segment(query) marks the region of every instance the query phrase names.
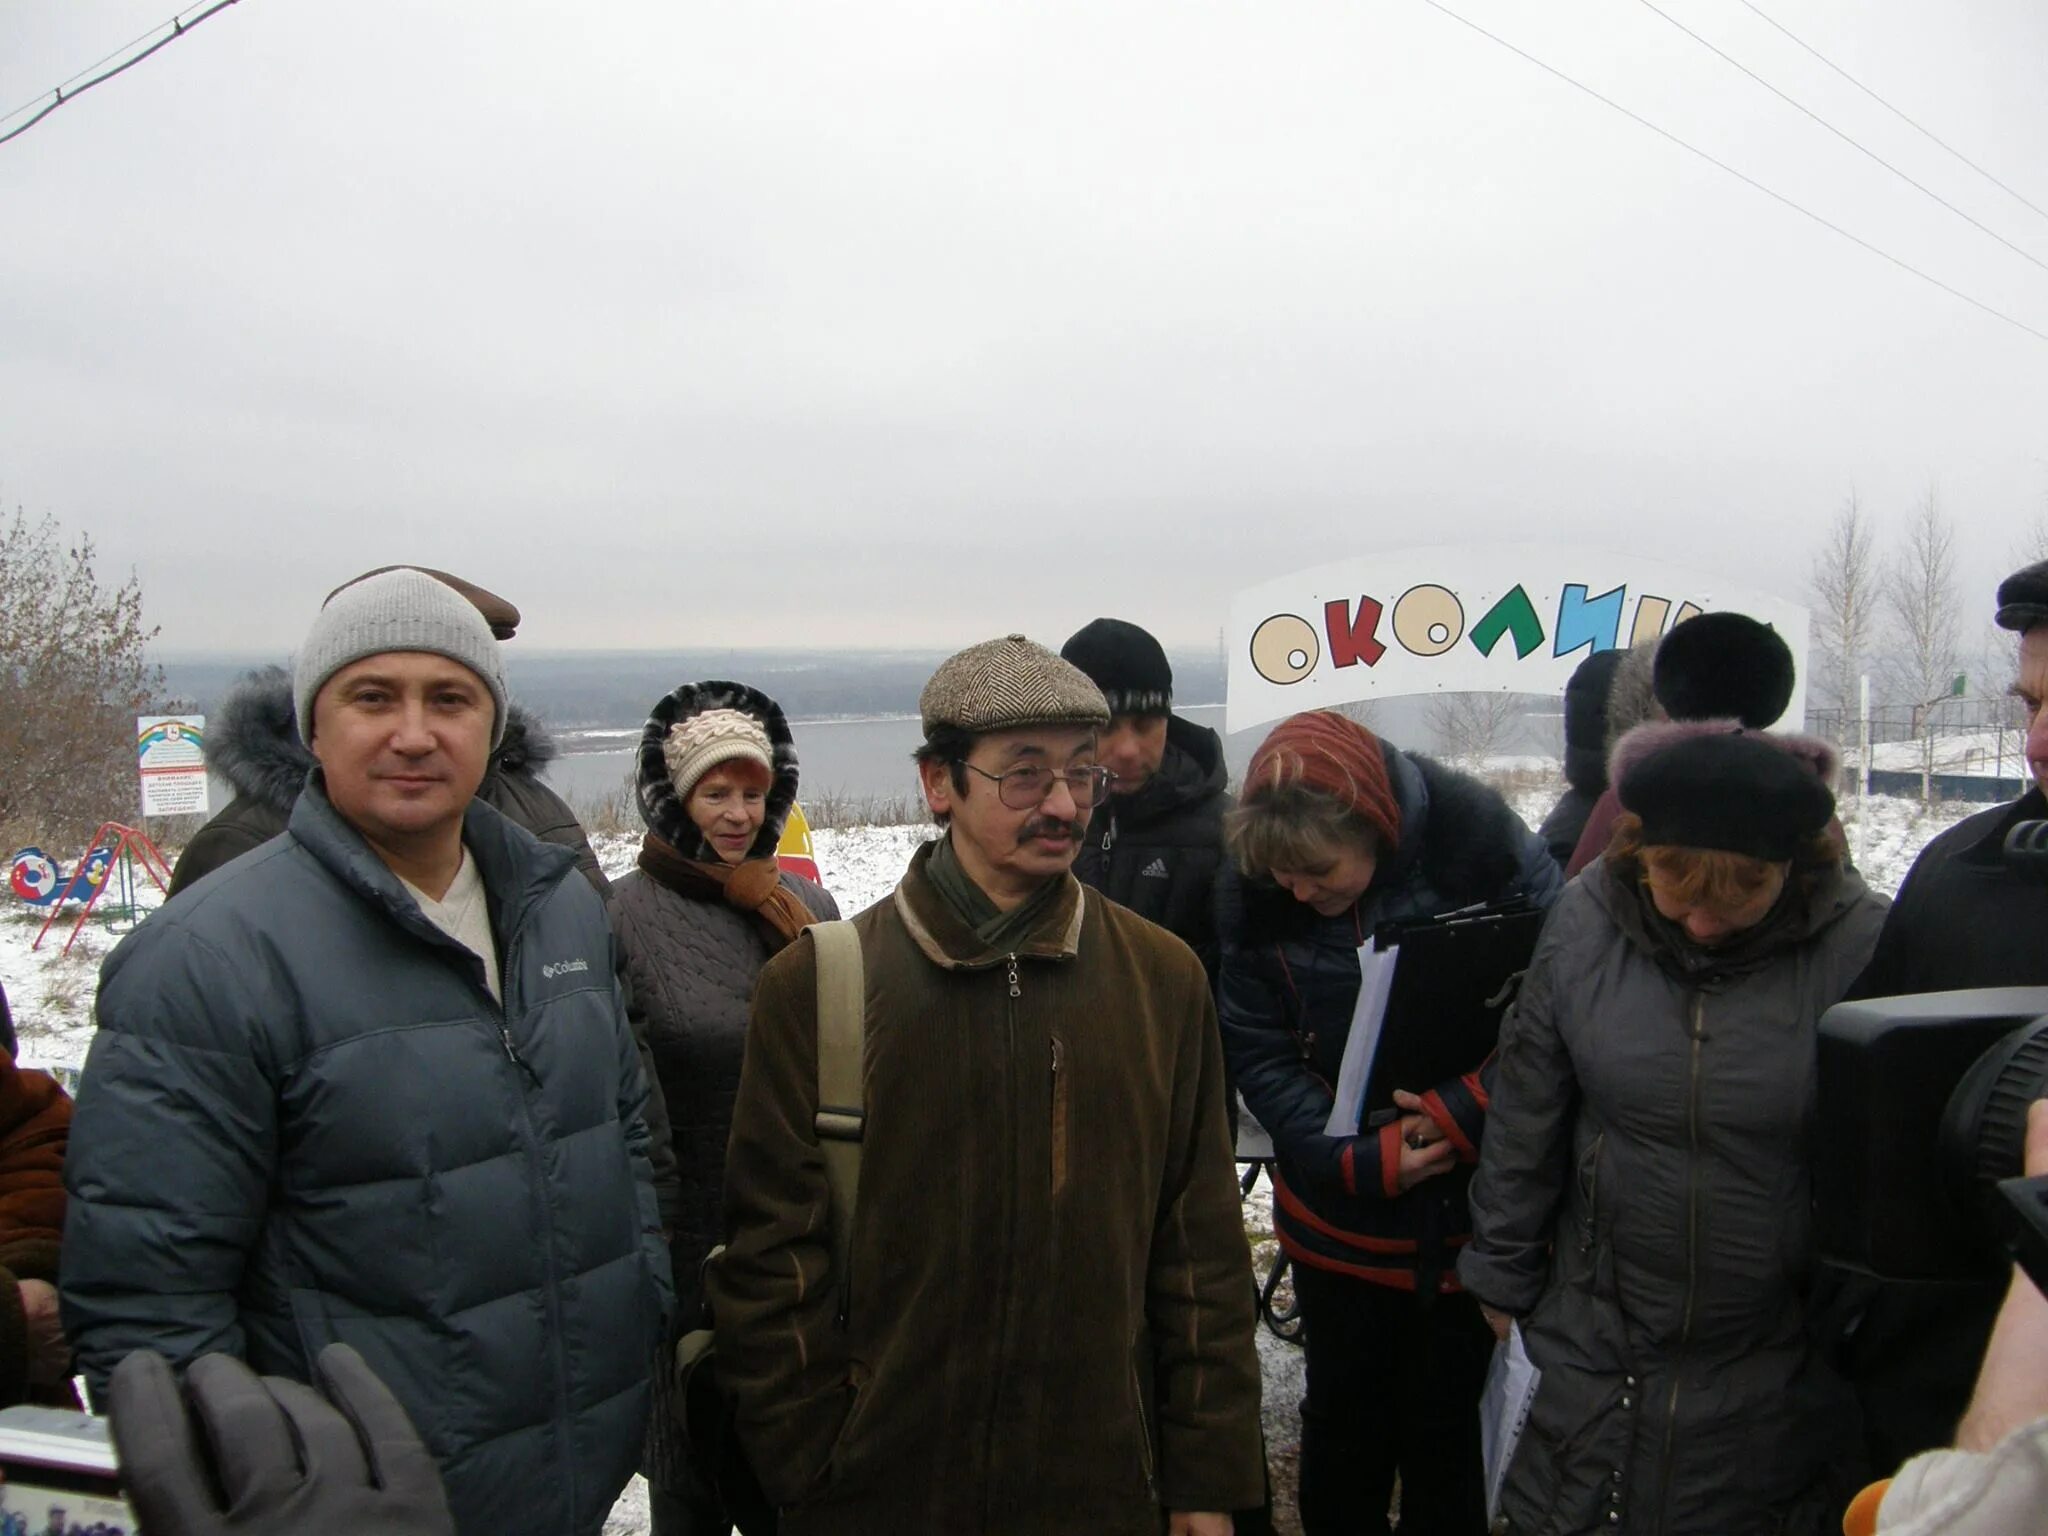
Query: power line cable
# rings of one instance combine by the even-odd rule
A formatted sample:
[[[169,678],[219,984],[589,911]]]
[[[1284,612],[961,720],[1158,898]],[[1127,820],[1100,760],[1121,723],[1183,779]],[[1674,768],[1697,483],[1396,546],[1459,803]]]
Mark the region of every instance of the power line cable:
[[[2048,219],[2048,211],[1938,136],[1817,49],[1792,32],[1749,0],[1740,0],[1745,7],[1792,42],[1950,155],[2038,215]]]
[[[2046,343],[2047,333],[1968,294],[1866,240],[1700,148],[1450,8],[1439,0],[1420,0],[1426,5],[1698,158],[1894,266],[1981,311]]]
[[[175,26],[185,13],[181,12],[169,22],[161,23],[118,47],[61,82],[58,89],[68,87],[85,75],[134,48],[151,37],[167,25]],[[39,103],[48,92],[39,94],[6,114],[0,116],[0,122],[5,122]],[[199,9],[204,0],[187,8],[187,12]]]
[[[159,26],[54,88],[50,100],[24,122],[0,135],[0,145],[4,145],[32,128],[53,112],[85,92],[115,77],[138,64],[239,0],[213,0],[212,4],[189,17],[181,12]],[[148,46],[126,58],[116,66],[96,74],[89,73],[161,31],[165,26],[171,29]],[[7,114],[8,119],[19,115],[43,99],[39,97]],[[67,92],[66,87],[82,79],[82,83]]]
[[[1637,0],[1638,4],[1659,17],[1723,61],[1865,156],[1961,219],[2047,273],[2048,264],[1937,193],[1809,108],[1650,0]]]

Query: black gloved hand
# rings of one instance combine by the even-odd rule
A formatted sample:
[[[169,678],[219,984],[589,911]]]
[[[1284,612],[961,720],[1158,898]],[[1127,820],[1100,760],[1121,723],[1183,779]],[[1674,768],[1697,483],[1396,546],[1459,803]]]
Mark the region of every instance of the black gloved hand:
[[[326,1398],[302,1383],[274,1377],[258,1378],[242,1361],[223,1354],[204,1355],[189,1368],[182,1392],[165,1360],[150,1349],[133,1351],[114,1371],[110,1385],[110,1415],[124,1487],[141,1530],[151,1536],[455,1536],[438,1470],[399,1404],[354,1349],[337,1343],[320,1352],[315,1368]]]

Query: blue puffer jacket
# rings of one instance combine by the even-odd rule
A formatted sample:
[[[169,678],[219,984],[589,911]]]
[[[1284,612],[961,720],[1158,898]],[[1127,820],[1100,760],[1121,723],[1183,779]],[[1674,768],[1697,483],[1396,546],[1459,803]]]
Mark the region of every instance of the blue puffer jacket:
[[[1432,1108],[1461,1145],[1461,1165],[1402,1194],[1390,1194],[1398,1146],[1382,1161],[1383,1134],[1324,1135],[1360,983],[1357,948],[1382,923],[1423,918],[1465,906],[1521,896],[1547,907],[1562,890],[1562,874],[1544,846],[1495,791],[1471,778],[1382,742],[1381,749],[1401,815],[1400,846],[1382,858],[1366,895],[1352,911],[1326,919],[1280,890],[1253,885],[1229,869],[1218,884],[1218,924],[1223,946],[1218,1008],[1229,1065],[1247,1105],[1273,1138],[1276,1155],[1275,1227],[1282,1246],[1295,1261],[1411,1291],[1426,1272],[1443,1291],[1457,1289],[1450,1253],[1470,1234],[1465,1192],[1481,1134],[1485,1102],[1476,1060],[1466,1075],[1430,1087]]]
[[[330,1341],[353,1344],[399,1397],[439,1463],[462,1536],[591,1536],[638,1462],[647,1410],[649,1369],[671,1297],[648,1159],[642,1071],[621,1005],[605,913],[568,849],[543,844],[479,801],[467,811],[463,836],[480,870],[500,951],[503,1008],[485,990],[481,961],[428,922],[399,881],[331,807],[316,770],[293,810],[288,832],[207,876],[147,921],[106,962],[65,1177],[70,1199],[62,1263],[63,1318],[96,1393],[128,1350],[149,1345],[181,1366],[212,1350],[237,1354],[261,1372],[307,1379],[311,1360]]]

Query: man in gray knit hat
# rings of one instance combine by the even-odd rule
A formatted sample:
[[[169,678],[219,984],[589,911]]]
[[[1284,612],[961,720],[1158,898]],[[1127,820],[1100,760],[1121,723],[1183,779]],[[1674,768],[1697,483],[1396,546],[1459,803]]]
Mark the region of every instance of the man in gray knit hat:
[[[806,935],[769,962],[758,980],[725,1175],[727,1245],[708,1273],[722,1378],[736,1398],[741,1439],[787,1536],[942,1531],[1228,1535],[1231,1510],[1258,1506],[1263,1492],[1253,1300],[1224,1104],[1216,1015],[1202,964],[1181,940],[1079,884],[1069,871],[1107,782],[1094,754],[1109,708],[1088,677],[1053,653],[1016,634],[969,648],[945,662],[923,690],[919,784],[946,835],[918,850],[893,896],[853,919],[864,966],[864,1132],[845,1272],[838,1272],[818,1130],[818,946]]]
[[[148,1345],[180,1368],[207,1352],[233,1353],[259,1372],[308,1381],[325,1345],[352,1344],[403,1405],[439,1464],[462,1536],[594,1536],[635,1466],[644,1431],[649,1365],[669,1307],[667,1260],[652,1184],[642,1071],[621,1003],[604,909],[565,847],[542,843],[473,796],[506,719],[505,683],[491,626],[466,598],[423,571],[394,568],[336,590],[309,631],[294,672],[297,721],[319,766],[294,805],[287,831],[169,903],[115,950],[102,972],[96,1033],[79,1094],[61,1289],[66,1327],[96,1394],[128,1351]]]

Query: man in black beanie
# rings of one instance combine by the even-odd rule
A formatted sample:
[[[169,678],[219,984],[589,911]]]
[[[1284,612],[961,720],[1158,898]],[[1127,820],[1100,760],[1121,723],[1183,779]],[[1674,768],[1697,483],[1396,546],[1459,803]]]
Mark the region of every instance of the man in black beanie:
[[[1219,956],[1212,909],[1213,886],[1222,860],[1222,821],[1227,804],[1225,763],[1219,734],[1172,714],[1173,677],[1164,649],[1150,633],[1122,619],[1098,618],[1069,638],[1060,653],[1094,682],[1109,704],[1113,719],[1099,737],[1098,760],[1116,774],[1108,801],[1097,809],[1073,872],[1079,880],[1170,931],[1194,949],[1213,981]]]
[[[1864,998],[1976,988],[2048,985],[2048,872],[2007,857],[2005,843],[2015,825],[2048,817],[2048,560],[2013,573],[1997,589],[1994,622],[2019,636],[2017,679],[2013,688],[2027,719],[2024,754],[2035,782],[2020,798],[1968,817],[1933,839],[1920,854],[1897,894],[1871,962],[1849,995]],[[1841,1363],[1859,1390],[1873,1465],[1886,1472],[1910,1456],[1949,1444],[1966,1403],[2003,1287],[1872,1285],[1851,1280],[1840,1285],[1835,1303]]]
[[[1575,670],[1564,691],[1564,772],[1568,787],[1537,832],[1561,868],[1569,862],[1598,799],[1608,787],[1607,759],[1608,703],[1618,666],[1629,652],[1617,649],[1591,653]]]

